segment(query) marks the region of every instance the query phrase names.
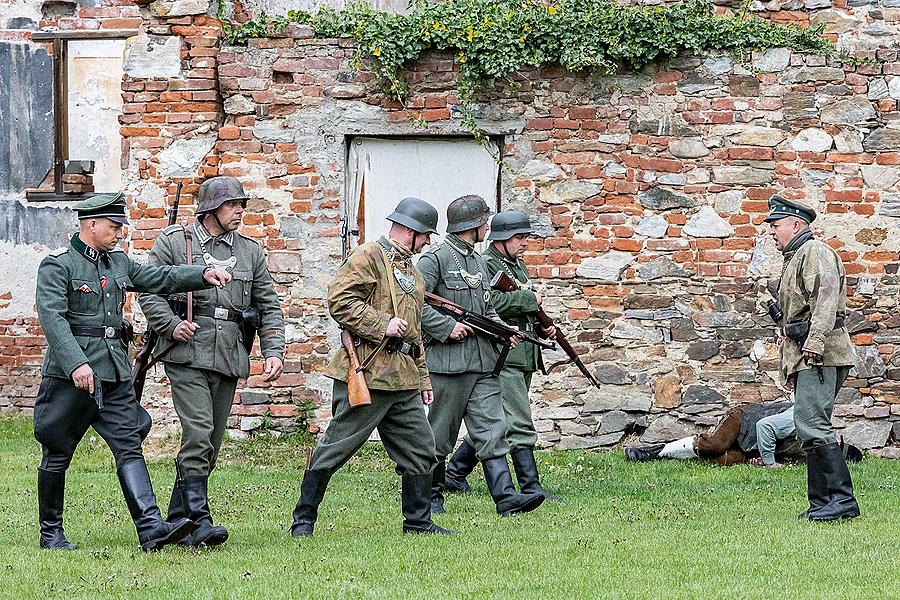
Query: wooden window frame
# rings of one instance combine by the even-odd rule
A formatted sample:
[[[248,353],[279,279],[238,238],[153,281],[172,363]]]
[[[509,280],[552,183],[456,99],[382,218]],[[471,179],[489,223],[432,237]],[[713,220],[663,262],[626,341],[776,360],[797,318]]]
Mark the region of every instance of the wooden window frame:
[[[53,191],[26,191],[26,201],[42,202],[78,201],[96,194],[62,194],[62,178],[68,156],[68,107],[67,103],[68,93],[68,49],[67,42],[71,40],[88,40],[121,39],[138,35],[138,30],[112,30],[47,31],[34,32],[31,37],[32,41],[52,42],[53,68],[53,105],[54,123],[53,162],[54,184]]]

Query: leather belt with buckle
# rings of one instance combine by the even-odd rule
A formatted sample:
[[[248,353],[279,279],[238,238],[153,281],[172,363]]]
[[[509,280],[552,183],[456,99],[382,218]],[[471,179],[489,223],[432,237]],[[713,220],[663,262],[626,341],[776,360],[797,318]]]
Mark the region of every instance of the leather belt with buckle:
[[[223,307],[195,307],[193,313],[196,315],[210,317],[219,320],[231,321],[240,323],[243,320],[240,312],[231,310]]]
[[[414,359],[418,359],[421,352],[420,346],[416,344],[411,344],[408,342],[393,342],[393,339],[386,347],[385,349],[388,353],[399,352],[406,354]]]
[[[101,326],[97,326],[93,327],[89,326],[71,326],[72,335],[76,336],[93,337],[111,339],[119,338],[123,336],[123,331],[121,327]]]

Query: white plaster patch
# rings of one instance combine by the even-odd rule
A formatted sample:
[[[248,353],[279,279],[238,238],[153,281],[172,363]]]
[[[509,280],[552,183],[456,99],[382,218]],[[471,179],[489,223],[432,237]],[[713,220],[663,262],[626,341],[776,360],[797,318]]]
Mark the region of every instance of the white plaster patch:
[[[161,36],[141,34],[127,39],[125,43],[124,60],[124,71],[126,75],[135,78],[180,78],[182,74],[181,69],[181,58],[182,38],[177,36]]]
[[[53,250],[39,245],[19,245],[6,241],[0,241],[0,289],[0,295],[10,292],[12,299],[0,300],[0,319],[12,319],[22,317],[36,317],[35,304],[35,279],[38,268],[43,258]]]
[[[198,136],[188,139],[177,139],[165,149],[159,153],[158,157],[160,161],[159,170],[161,176],[165,178],[178,177],[193,177],[198,175],[198,170],[202,161],[211,151],[216,141],[216,134]]]

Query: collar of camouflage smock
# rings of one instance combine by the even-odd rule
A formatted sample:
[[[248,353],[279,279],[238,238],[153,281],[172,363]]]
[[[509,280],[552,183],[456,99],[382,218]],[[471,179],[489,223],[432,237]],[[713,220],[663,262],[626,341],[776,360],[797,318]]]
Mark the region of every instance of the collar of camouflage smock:
[[[379,242],[384,248],[392,250],[398,254],[401,259],[408,260],[413,256],[413,252],[402,244],[393,239],[382,236]]]
[[[88,260],[96,264],[101,257],[105,262],[108,262],[108,256],[106,252],[101,252],[86,244],[80,239],[78,233],[72,235],[71,246]]]
[[[194,221],[194,228],[200,243],[204,244],[208,241],[213,238],[200,221]],[[230,246],[234,245],[233,244],[234,231],[230,231],[216,238]]]
[[[795,252],[805,243],[813,239],[813,235],[811,229],[805,229],[791,240],[786,246],[783,251],[783,255],[787,257]]]
[[[452,248],[464,256],[468,256],[474,252],[474,245],[461,239],[453,234],[447,234],[446,240]]]

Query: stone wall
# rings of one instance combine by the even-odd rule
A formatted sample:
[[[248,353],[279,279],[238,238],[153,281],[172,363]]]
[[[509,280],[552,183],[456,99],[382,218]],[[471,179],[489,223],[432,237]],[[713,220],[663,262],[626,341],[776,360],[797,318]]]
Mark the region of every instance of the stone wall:
[[[638,73],[595,81],[554,68],[522,73],[513,85],[489,84],[477,110],[482,128],[505,141],[500,203],[535,214],[541,235],[530,245],[527,262],[544,289],[547,305],[603,385],[594,390],[569,366],[537,379],[532,398],[542,446],[600,449],[638,437],[647,443],[691,433],[712,424],[729,405],[784,397],[777,381],[775,332],[761,308],[766,281],[780,272],[780,259],[763,225],[767,199],[774,191],[816,203],[823,217],[815,223],[819,235],[839,251],[850,278],[851,330],[861,362],[835,408],[835,423],[849,440],[886,455],[900,455],[900,319],[897,315],[900,181],[900,63],[897,59],[897,9],[887,1],[810,7],[775,2],[755,7],[774,19],[826,23],[842,46],[874,59],[874,64],[851,67],[778,49],[753,57],[753,65],[741,65],[724,56],[683,57]],[[127,56],[122,129],[133,223],[129,242],[138,259],[152,245],[178,181],[184,181],[187,215],[200,180],[212,174],[237,175],[253,196],[242,229],[266,247],[288,322],[287,373],[273,386],[260,381],[260,362],[238,394],[231,424],[235,431],[252,430],[266,418],[286,428],[305,416],[314,430],[328,422],[330,381],[317,373],[338,344],[323,301],[325,287],[340,258],[339,223],[344,192],[346,143],[354,135],[456,135],[466,133],[459,122],[453,57],[436,55],[420,61],[409,75],[412,91],[404,105],[384,99],[369,73],[353,71],[351,40],[314,40],[306,27],[290,27],[285,37],[252,41],[248,48],[218,48],[218,22],[204,14],[180,15],[162,10],[162,0],[141,10],[143,33]],[[162,379],[148,389],[160,430],[174,422]],[[18,365],[0,353],[0,381],[13,382]],[[5,384],[0,404],[25,406],[34,387],[24,387],[12,403]],[[0,322],[12,336],[22,317]],[[42,352],[39,340],[26,351],[34,357]]]
[[[501,203],[538,215],[540,238],[531,244],[526,261],[546,289],[547,305],[571,335],[603,386],[591,390],[574,369],[556,372],[536,383],[533,400],[542,445],[563,448],[604,448],[636,434],[645,442],[666,440],[711,426],[729,405],[783,398],[777,379],[777,345],[762,305],[767,279],[780,273],[780,258],[763,225],[767,198],[776,191],[817,203],[823,215],[816,228],[840,253],[850,276],[853,338],[861,361],[835,412],[835,422],[847,438],[868,448],[882,447],[900,432],[900,370],[890,364],[897,341],[898,237],[896,181],[900,178],[900,129],[894,129],[898,97],[890,96],[896,62],[855,68],[776,50],[754,57],[751,69],[721,56],[685,57],[637,75],[608,78],[598,84],[554,68],[522,74],[514,86],[490,85],[478,110],[486,132],[504,136],[507,171],[503,172]],[[453,61],[446,55],[421,60],[410,75],[412,91],[404,106],[384,99],[368,76],[352,71],[350,40],[313,40],[305,28],[295,28],[283,39],[253,40],[248,48],[225,48],[220,54],[220,87],[227,117],[220,134],[220,171],[255,183],[280,236],[301,252],[302,264],[290,296],[300,300],[295,324],[313,352],[303,359],[307,371],[321,365],[334,347],[333,327],[323,336],[322,284],[334,267],[344,172],[344,142],[350,135],[459,134]],[[316,413],[326,420],[328,404]]]

